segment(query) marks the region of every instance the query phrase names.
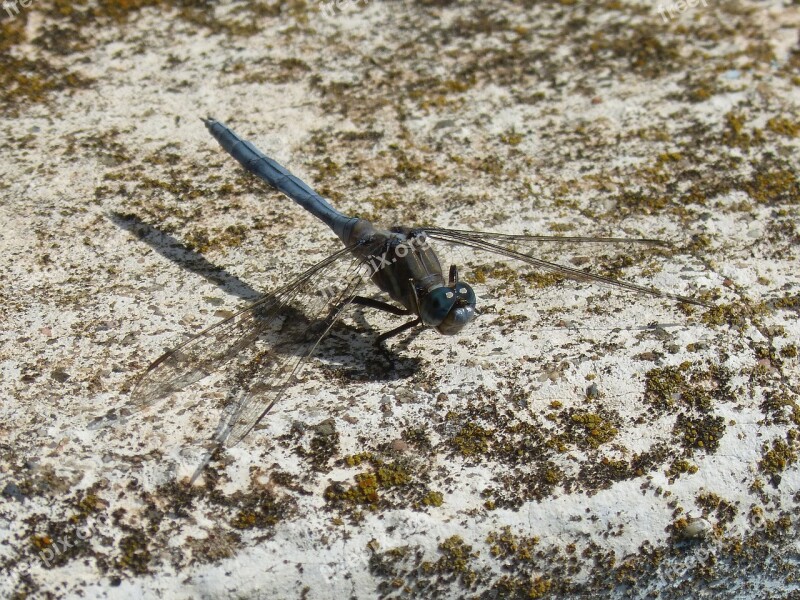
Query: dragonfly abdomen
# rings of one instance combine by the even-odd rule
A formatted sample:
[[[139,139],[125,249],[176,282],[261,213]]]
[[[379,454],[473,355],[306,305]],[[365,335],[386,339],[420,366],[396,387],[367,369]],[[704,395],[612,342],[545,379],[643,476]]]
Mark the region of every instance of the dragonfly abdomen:
[[[264,154],[249,142],[241,138],[224,124],[208,117],[203,120],[207,128],[224,149],[246,169],[284,194],[329,226],[345,244],[349,240],[353,227],[359,219],[346,216],[335,209],[323,198],[285,168]]]

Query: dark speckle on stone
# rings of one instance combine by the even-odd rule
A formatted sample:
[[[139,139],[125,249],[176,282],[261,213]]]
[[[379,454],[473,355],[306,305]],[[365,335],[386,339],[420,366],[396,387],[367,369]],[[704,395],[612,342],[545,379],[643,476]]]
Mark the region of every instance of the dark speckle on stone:
[[[798,365],[800,154],[798,0],[715,2],[578,2],[574,0],[369,2],[244,0],[240,2],[9,0],[18,12],[0,21],[0,99],[3,161],[0,197],[4,257],[0,264],[1,363],[0,597],[92,597],[121,585],[129,597],[228,596],[298,597],[471,598],[703,597],[787,596],[797,588],[800,410]],[[454,339],[417,328],[373,348],[374,337],[406,321],[377,311],[345,310],[260,426],[238,445],[215,452],[195,485],[187,485],[225,416],[266,406],[235,404],[250,387],[278,390],[272,366],[292,366],[304,350],[291,344],[269,348],[280,333],[325,325],[318,294],[273,294],[342,246],[326,226],[237,166],[194,116],[209,111],[347,213],[383,227],[445,227],[517,235],[657,238],[667,245],[555,243],[497,237],[516,252],[576,269],[574,279],[502,256],[431,242],[445,271],[453,263],[479,296],[480,317]],[[248,311],[215,331],[211,345],[171,355],[170,395],[143,411],[129,401],[137,377],[160,355],[263,295],[288,300],[274,326]],[[694,297],[711,309],[583,281],[582,272]],[[348,260],[318,271],[309,293],[343,288]],[[258,318],[258,339],[247,336],[249,314]],[[366,280],[358,293],[387,298]]]
[[[4,487],[2,492],[2,496],[13,499],[20,502],[24,502],[25,497],[22,491],[19,486],[14,483],[8,482]]]
[[[70,376],[68,373],[60,369],[55,369],[51,374],[51,378],[59,382],[59,383],[63,383],[69,380]]]
[[[336,432],[335,421],[332,419],[327,419],[312,427],[314,431],[320,435],[327,436],[331,436]]]
[[[654,331],[656,338],[662,340],[666,340],[672,337],[670,333],[662,326],[657,326]]]

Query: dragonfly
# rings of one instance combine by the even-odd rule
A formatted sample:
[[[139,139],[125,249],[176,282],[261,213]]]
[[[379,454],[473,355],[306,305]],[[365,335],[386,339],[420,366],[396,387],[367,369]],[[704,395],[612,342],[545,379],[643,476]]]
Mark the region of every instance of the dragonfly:
[[[460,278],[457,265],[450,266],[446,276],[432,243],[442,242],[474,251],[488,252],[579,281],[588,281],[694,305],[709,306],[700,300],[550,262],[516,250],[520,245],[548,243],[618,243],[665,246],[669,243],[654,239],[520,235],[428,227],[393,226],[383,229],[362,218],[344,215],[297,177],[219,121],[205,117],[204,125],[221,146],[246,169],[326,224],[343,244],[341,248],[306,270],[280,288],[257,299],[251,305],[195,335],[157,358],[138,379],[131,394],[131,408],[137,412],[233,363],[224,384],[228,397],[228,412],[213,437],[217,449],[235,446],[257,427],[286,392],[322,340],[350,306],[359,305],[410,318],[406,322],[376,337],[377,344],[412,328],[429,328],[447,336],[457,335],[479,315],[474,289]],[[372,283],[393,302],[361,295],[363,288]]]

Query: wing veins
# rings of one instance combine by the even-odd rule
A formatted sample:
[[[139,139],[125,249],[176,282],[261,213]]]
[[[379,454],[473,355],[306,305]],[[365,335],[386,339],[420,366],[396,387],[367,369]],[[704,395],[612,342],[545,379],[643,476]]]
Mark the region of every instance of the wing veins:
[[[296,278],[271,294],[267,295],[225,319],[206,328],[181,344],[167,351],[152,363],[139,378],[131,394],[134,407],[138,410],[146,408],[158,400],[203,378],[218,369],[259,337],[285,305],[293,299],[308,280],[336,263],[342,257],[348,255],[355,245],[339,250],[308,269]],[[220,339],[228,329],[241,331],[234,340],[207,356],[202,355],[208,351],[204,346]],[[255,326],[250,323],[257,318],[259,322]]]
[[[432,238],[463,245],[477,249],[495,253],[524,262],[543,269],[564,274],[575,280],[584,281],[591,281],[629,290],[647,294],[658,297],[664,297],[691,304],[710,308],[708,304],[698,300],[621,280],[614,279],[609,277],[585,272],[580,270],[540,259],[514,251],[499,245],[465,236],[451,235],[448,230],[434,230],[435,234],[425,229]]]
[[[504,241],[531,242],[581,243],[631,243],[667,247],[672,246],[670,242],[662,240],[646,238],[627,238],[580,236],[559,236],[512,234],[505,234],[493,232],[485,232],[437,228],[422,228],[426,232],[433,236],[444,235],[472,241],[480,241],[487,238]]]
[[[259,401],[260,393],[250,391],[241,400],[228,424],[216,438],[218,444],[230,447],[236,445],[258,425],[281,398],[321,342],[351,303],[358,289],[363,283],[363,277],[357,275],[350,275],[348,285],[335,296],[331,296],[320,309],[330,312],[324,320],[325,328],[314,338],[313,343],[307,342],[306,347],[300,355],[293,357],[294,363],[283,376],[279,384],[264,394],[266,402],[262,406]],[[246,386],[251,389],[260,381],[271,377],[273,372],[282,372],[286,365],[290,365],[292,357],[277,361],[268,371],[259,370],[254,380]],[[301,336],[305,337],[315,323],[313,322],[302,331]],[[361,261],[354,259],[353,265],[359,265]]]

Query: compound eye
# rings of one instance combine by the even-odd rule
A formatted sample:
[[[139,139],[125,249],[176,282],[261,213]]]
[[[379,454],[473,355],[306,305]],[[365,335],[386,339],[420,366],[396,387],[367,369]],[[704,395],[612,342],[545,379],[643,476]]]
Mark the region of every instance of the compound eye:
[[[457,299],[464,302],[469,305],[473,305],[474,306],[477,302],[477,298],[472,288],[467,284],[462,282],[458,282],[455,287],[455,291],[457,296]]]
[[[445,287],[441,287],[435,289],[430,292],[421,300],[420,315],[424,324],[428,326],[434,326],[438,325],[443,321],[457,301],[457,295],[451,288]]]

